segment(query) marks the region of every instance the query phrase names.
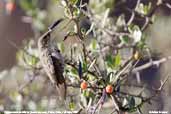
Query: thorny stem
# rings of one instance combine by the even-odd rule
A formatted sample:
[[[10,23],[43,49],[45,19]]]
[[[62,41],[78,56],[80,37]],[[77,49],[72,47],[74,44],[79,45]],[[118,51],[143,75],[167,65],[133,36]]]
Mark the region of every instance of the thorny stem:
[[[148,103],[149,102],[161,92],[164,87],[164,86],[169,78],[170,75],[168,75],[165,79],[161,85],[155,92],[156,94],[153,95],[147,98],[148,97],[144,97],[140,96],[140,97],[142,100],[142,102],[136,106],[135,105],[134,109],[141,108],[141,107],[144,103]],[[128,111],[131,109],[127,109],[123,107],[121,109],[124,111]],[[131,94],[131,96],[132,96],[132,95]]]
[[[147,63],[143,65],[136,67],[131,71],[134,73],[135,73],[148,68],[154,65],[158,66],[162,63],[166,62],[167,60],[171,60],[171,56],[167,56],[169,57],[165,57],[155,61],[150,61]]]

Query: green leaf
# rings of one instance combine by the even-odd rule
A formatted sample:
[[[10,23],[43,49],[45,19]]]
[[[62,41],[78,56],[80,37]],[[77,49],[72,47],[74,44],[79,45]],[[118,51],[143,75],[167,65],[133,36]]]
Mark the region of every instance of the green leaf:
[[[136,7],[135,11],[141,14],[145,14],[144,9],[144,5],[145,4],[142,3],[138,4],[138,7]]]
[[[75,108],[75,103],[74,102],[70,102],[69,105],[70,110],[74,110]]]
[[[115,55],[117,56],[109,55],[107,55],[106,59],[108,67],[112,68],[112,69],[116,68],[120,65],[121,61],[121,57],[120,54]]]
[[[89,90],[83,90],[83,96],[88,98],[92,97],[90,98],[93,98],[95,97],[94,93]]]
[[[84,97],[88,96],[87,90],[83,90],[83,93],[82,93]]]
[[[88,67],[87,63],[84,61],[82,61],[82,68],[83,72],[87,71]]]
[[[151,4],[152,6],[151,1],[148,5],[144,5],[144,13],[145,15],[148,14],[151,8]]]
[[[66,17],[71,18],[72,16],[70,11],[69,8],[66,7],[64,10],[64,13]]]
[[[135,100],[133,96],[129,96],[131,97],[128,97],[128,103],[130,108],[136,107],[135,106]]]
[[[108,0],[108,2],[107,0],[105,4],[104,4],[106,8],[112,8],[114,4],[114,0]]]
[[[107,83],[111,83],[115,77],[114,73],[112,72],[111,71],[108,75],[107,79],[106,80]]]
[[[20,5],[22,8],[23,9],[27,11],[28,10],[33,10],[34,8],[33,3],[32,5],[32,0],[20,0]]]
[[[134,107],[130,109],[127,111],[130,113],[132,113],[137,111],[137,108]]]
[[[65,46],[63,42],[57,44],[62,54],[63,52],[64,54],[65,48]]]
[[[89,96],[87,97],[91,98],[90,97],[94,99],[95,95],[92,91],[89,90]]]
[[[39,60],[37,60],[39,59],[33,56],[31,60],[31,64],[34,65],[36,65]]]
[[[124,36],[122,37],[121,38],[121,42],[125,43],[123,44],[128,44],[129,42],[129,37],[128,36]]]
[[[87,79],[90,81],[95,80],[95,77],[93,75],[89,74],[87,74]]]
[[[74,17],[78,17],[80,14],[80,9],[76,7],[73,8],[73,13]]]
[[[26,63],[27,64],[31,66],[32,66],[36,65],[39,60],[39,59],[33,56],[26,54],[24,54],[24,59]]]
[[[71,68],[71,73],[75,75],[78,75],[78,73],[76,69],[75,68]]]
[[[121,57],[119,53],[115,56],[115,67],[118,67],[120,65],[121,61]]]
[[[141,42],[138,42],[138,45],[137,45],[139,49],[143,49],[147,47],[146,42],[146,36],[144,34],[141,39]]]
[[[126,24],[124,15],[120,15],[117,20],[116,23],[116,25],[120,27],[120,26],[124,26]]]
[[[128,31],[131,33],[136,30],[141,30],[138,25],[137,25],[132,24],[128,26]]]
[[[115,61],[113,56],[111,55],[107,55],[106,60],[108,67],[109,67],[113,69],[114,67],[114,65]]]
[[[81,28],[81,32],[84,36],[86,33],[86,29],[85,28]]]
[[[92,40],[92,49],[94,49],[94,51],[97,47],[97,41],[96,40]]]
[[[72,4],[70,5],[74,5],[77,4],[78,0],[70,0],[68,1]]]

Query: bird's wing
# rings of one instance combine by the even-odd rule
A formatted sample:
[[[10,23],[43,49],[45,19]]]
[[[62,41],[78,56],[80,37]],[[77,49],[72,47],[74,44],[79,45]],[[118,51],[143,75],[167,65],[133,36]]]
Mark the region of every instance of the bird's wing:
[[[64,83],[65,80],[63,75],[64,69],[64,65],[61,54],[60,53],[56,53],[54,52],[50,54],[52,55],[51,56],[54,68],[56,77],[57,79],[57,81],[60,85],[60,83]]]
[[[62,55],[58,52],[53,52],[52,54],[52,58],[53,64],[55,71],[55,75],[57,80],[57,84],[56,88],[58,92],[58,93],[64,101],[65,98],[66,100],[66,86],[65,79],[63,75],[64,68],[64,64]]]
[[[53,84],[56,84],[57,83],[57,79],[56,78],[54,64],[52,59],[51,54],[49,50],[50,49],[43,49],[42,51],[41,49],[40,59],[45,71],[46,71],[47,74]]]
[[[64,68],[63,67],[63,63],[60,59],[59,57],[60,57],[58,53],[52,52],[50,50],[46,49],[43,53],[47,55],[44,55],[47,57],[42,57],[42,59],[41,59],[44,65],[44,68],[50,79],[53,84],[55,84],[58,94],[62,97],[59,97],[63,99],[62,100],[66,99],[66,86],[65,79],[63,75]]]

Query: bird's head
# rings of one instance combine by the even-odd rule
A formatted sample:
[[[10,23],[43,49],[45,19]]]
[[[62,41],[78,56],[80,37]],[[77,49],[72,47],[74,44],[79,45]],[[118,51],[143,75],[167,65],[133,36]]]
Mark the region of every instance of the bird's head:
[[[50,42],[50,35],[54,28],[62,21],[64,20],[62,19],[60,19],[56,21],[48,28],[49,30],[40,37],[38,41],[38,47],[41,48],[47,48],[45,47],[49,46]]]
[[[49,45],[50,41],[50,32],[46,32],[44,35],[39,38],[38,43],[38,47],[43,48],[47,47]]]

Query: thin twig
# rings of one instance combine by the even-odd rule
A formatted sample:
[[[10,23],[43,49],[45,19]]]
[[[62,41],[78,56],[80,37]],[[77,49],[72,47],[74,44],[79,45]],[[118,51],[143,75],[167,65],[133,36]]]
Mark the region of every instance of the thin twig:
[[[165,62],[171,59],[171,56],[167,56],[169,57],[165,57],[155,61],[151,61],[143,65],[136,67],[131,71],[134,73],[135,73],[148,68],[154,65],[159,66],[160,64]]]

